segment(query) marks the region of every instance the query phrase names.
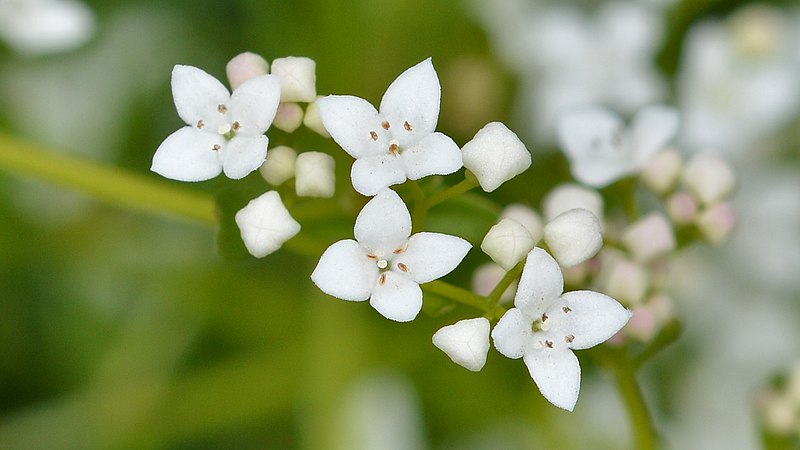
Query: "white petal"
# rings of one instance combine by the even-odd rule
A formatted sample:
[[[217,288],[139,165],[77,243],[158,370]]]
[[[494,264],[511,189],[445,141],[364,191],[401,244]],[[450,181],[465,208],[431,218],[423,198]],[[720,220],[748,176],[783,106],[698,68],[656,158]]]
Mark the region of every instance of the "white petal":
[[[379,283],[374,287],[372,295],[370,299],[370,303],[380,314],[389,319],[400,322],[407,322],[412,320],[417,316],[421,309],[422,305],[422,292],[418,284],[403,275],[395,273],[391,271],[386,271],[383,284]]]
[[[474,372],[480,371],[485,364],[489,347],[489,341],[490,323],[485,317],[463,320],[452,325],[446,326],[438,330],[432,337],[433,344],[448,355],[452,361]]]
[[[462,167],[462,157],[460,149],[451,138],[441,133],[436,132],[427,136],[414,146],[403,150],[400,156],[407,178],[414,180],[431,175],[445,175],[453,173]]]
[[[543,249],[536,247],[528,254],[514,302],[515,306],[523,310],[529,317],[536,317],[544,313],[548,305],[557,299],[563,291],[563,276],[560,268],[554,259]]]
[[[532,333],[532,322],[517,308],[510,308],[503,316],[494,327],[491,334],[495,347],[500,353],[509,358],[517,359],[522,357],[528,341]]]
[[[583,290],[565,293],[562,298],[569,311],[559,318],[559,329],[564,333],[573,335],[574,339],[570,346],[574,349],[584,349],[592,347],[605,341],[615,334],[627,323],[631,316],[631,312],[625,308],[618,302],[609,296],[596,292]]]
[[[325,293],[344,300],[353,301],[364,301],[369,299],[379,275],[379,270],[376,264],[366,256],[365,250],[354,240],[342,240],[333,244],[324,252],[311,276],[312,281]]]
[[[186,124],[195,126],[201,119],[209,129],[215,130],[221,124],[226,115],[218,113],[218,106],[228,104],[231,95],[221,82],[201,69],[192,66],[176,65],[172,72],[172,92],[178,114]]]
[[[543,396],[554,405],[569,411],[573,410],[578,397],[580,386],[581,369],[577,358],[572,351],[567,348],[559,349],[543,349],[527,353],[523,359],[528,369],[530,374]]]
[[[491,192],[504,183],[528,169],[531,164],[531,154],[515,133],[499,122],[491,122],[483,127],[462,149],[464,164],[477,177],[482,189],[487,192]]]
[[[601,227],[598,220],[593,213],[585,209],[575,208],[561,214],[544,226],[544,239],[556,260],[564,267],[570,267],[578,264],[594,256],[601,249],[603,242]]]
[[[677,111],[672,108],[661,106],[652,106],[642,110],[636,114],[631,123],[631,130],[635,152],[636,165],[641,169],[658,151],[662,150],[678,130],[679,118]]]
[[[188,126],[175,131],[163,141],[154,154],[151,170],[167,178],[182,181],[202,181],[216,177],[223,170],[219,152],[213,149],[215,145],[224,146],[224,138],[214,133],[207,133]]]
[[[226,176],[232,179],[240,179],[257,169],[264,163],[267,154],[268,138],[264,135],[259,135],[254,137],[242,136],[237,136],[230,140],[225,146],[223,150],[223,169]]]
[[[423,284],[441,277],[449,273],[458,266],[471,248],[471,244],[460,237],[437,233],[421,232],[409,237],[407,248],[396,256],[393,262],[394,266],[407,268],[409,276],[417,283]]]
[[[371,156],[362,156],[355,161],[351,169],[351,179],[354,189],[363,195],[370,196],[375,195],[381,190],[392,185],[403,183],[406,179],[406,174],[399,159],[395,155],[389,154],[382,154]]]
[[[388,88],[382,99],[380,106],[380,113],[391,125],[390,130],[394,139],[403,147],[409,148],[434,131],[438,120],[441,90],[439,80],[430,58],[408,69],[395,79]]]
[[[297,234],[302,226],[294,220],[282,202],[279,195],[276,191],[270,191],[250,201],[247,206],[237,212],[235,216],[235,220],[240,230],[242,238],[250,254],[256,257],[263,257],[279,249],[282,244]]]
[[[325,128],[337,144],[341,146],[346,152],[355,158],[367,155],[376,155],[388,152],[389,140],[389,134],[381,125],[382,120],[373,106],[365,100],[352,96],[330,95],[319,99],[315,102],[318,107],[321,120]],[[377,140],[372,137],[377,135]]]
[[[409,212],[402,199],[393,191],[389,189],[383,189],[374,198],[367,203],[357,216],[354,229],[356,240],[363,246],[377,256],[382,257],[390,256],[394,250],[405,248],[408,239],[411,231],[411,218]]]
[[[263,75],[251,79],[245,82],[232,93],[229,106],[231,117],[241,125],[238,134],[250,136],[260,135],[268,129],[276,115],[279,103],[281,92],[279,79],[274,75]]]

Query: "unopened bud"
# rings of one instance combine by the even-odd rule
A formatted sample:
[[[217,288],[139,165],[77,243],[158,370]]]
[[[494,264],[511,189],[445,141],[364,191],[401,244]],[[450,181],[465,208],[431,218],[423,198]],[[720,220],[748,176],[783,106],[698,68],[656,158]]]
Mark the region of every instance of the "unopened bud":
[[[673,231],[668,220],[658,213],[651,213],[631,225],[624,234],[622,240],[633,256],[636,261],[646,263],[658,257],[665,255],[675,249],[676,243]]]
[[[330,138],[330,134],[328,133],[321,120],[319,109],[316,100],[308,104],[303,120],[303,124],[308,128],[326,138]],[[318,99],[323,97],[317,97]]]
[[[706,152],[694,156],[688,163],[683,172],[683,182],[692,194],[697,198],[700,203],[707,205],[723,200],[731,194],[735,186],[735,176],[732,169],[726,161],[710,153]]]
[[[272,185],[277,186],[281,184],[294,176],[295,170],[295,163],[297,156],[296,150],[286,146],[278,146],[269,150],[265,161],[259,170],[263,178]]]
[[[667,200],[666,205],[667,211],[672,221],[678,225],[687,225],[693,222],[697,216],[698,208],[697,202],[693,196],[687,192],[682,191],[672,194]]]
[[[452,361],[474,372],[480,371],[485,364],[489,346],[490,323],[485,317],[462,320],[452,325],[446,326],[438,330],[432,337],[433,344],[448,355]]]
[[[232,89],[236,89],[242,84],[250,79],[267,74],[269,70],[269,64],[264,58],[257,54],[250,52],[244,52],[231,59],[226,66],[226,73]]]
[[[646,271],[639,265],[623,258],[616,258],[605,262],[599,278],[602,292],[616,299],[624,305],[631,307],[640,304],[643,300],[649,286],[649,280]]]
[[[280,76],[281,86],[281,102],[312,102],[316,97],[316,86],[315,61],[306,57],[285,57],[273,60],[272,67],[272,73]]]
[[[674,187],[680,176],[683,159],[679,152],[673,149],[667,149],[657,154],[643,169],[640,176],[643,183],[658,194],[665,194]]]
[[[294,132],[303,122],[303,109],[296,103],[280,103],[275,117],[273,122],[273,126],[288,133]]]
[[[482,189],[487,192],[491,192],[507,181],[525,171],[531,164],[531,154],[515,133],[499,122],[491,122],[478,131],[472,140],[463,146],[462,153],[464,166],[476,176]]]
[[[478,267],[474,272],[472,278],[472,290],[479,295],[484,296],[488,296],[494,290],[505,275],[508,272],[494,262],[488,262]],[[501,295],[500,300],[502,304],[513,299],[516,288],[516,282],[510,285]]]
[[[538,243],[542,238],[544,224],[539,214],[533,209],[527,206],[520,204],[511,204],[504,208],[500,215],[501,218],[510,218],[515,220],[521,224],[527,229],[535,243]]]
[[[525,227],[515,220],[507,218],[502,220],[491,228],[481,243],[481,249],[496,263],[507,271],[510,270],[530,252],[536,244]]]
[[[562,267],[569,267],[580,263],[594,256],[600,249],[603,243],[602,234],[599,222],[593,213],[585,209],[577,208],[562,213],[544,226],[544,240],[547,244],[554,258]]]
[[[279,194],[275,191],[270,191],[250,201],[247,206],[237,212],[235,216],[235,220],[240,230],[242,239],[249,253],[258,258],[263,257],[279,249],[283,243],[297,234],[301,227],[292,217],[281,201]],[[269,224],[266,228],[263,224]]]
[[[296,192],[298,196],[307,197],[331,198],[335,192],[335,159],[326,153],[318,152],[305,152],[297,156],[295,175],[295,182]]]
[[[594,214],[602,226],[603,216],[603,199],[597,191],[572,183],[566,183],[558,186],[549,192],[544,198],[542,207],[546,221],[552,220],[566,211],[577,208],[586,209]]]
[[[725,202],[716,204],[705,210],[697,217],[696,224],[705,238],[711,243],[715,245],[719,244],[726,240],[731,234],[737,223],[735,211],[729,203]]]

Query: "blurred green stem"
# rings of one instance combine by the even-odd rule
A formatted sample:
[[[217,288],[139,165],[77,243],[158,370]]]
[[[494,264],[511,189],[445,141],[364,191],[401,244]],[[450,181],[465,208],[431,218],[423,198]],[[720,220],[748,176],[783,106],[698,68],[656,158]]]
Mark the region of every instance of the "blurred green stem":
[[[487,298],[474,293],[468,290],[454,286],[448,283],[439,280],[435,280],[420,286],[423,290],[475,308],[480,310],[486,313],[494,311],[496,309],[495,305],[492,305]]]
[[[465,179],[458,183],[446,189],[431,196],[424,202],[427,209],[450,199],[470,190],[478,185],[477,179],[470,171],[465,171]]]

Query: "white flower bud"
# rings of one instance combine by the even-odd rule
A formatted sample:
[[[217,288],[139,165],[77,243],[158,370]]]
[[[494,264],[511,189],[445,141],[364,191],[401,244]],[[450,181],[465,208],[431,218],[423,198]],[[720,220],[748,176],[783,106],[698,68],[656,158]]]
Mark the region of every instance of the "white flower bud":
[[[527,229],[535,243],[537,243],[542,239],[544,223],[541,217],[534,209],[522,204],[510,204],[500,213],[500,218],[508,218],[513,219],[520,223]]]
[[[646,306],[637,306],[631,309],[632,316],[624,330],[626,335],[642,342],[649,342],[655,335],[658,330],[658,325],[655,314]]]
[[[566,183],[558,186],[549,192],[544,198],[542,207],[546,221],[551,221],[566,211],[577,208],[583,208],[593,213],[602,225],[603,219],[603,199],[597,191],[572,183]]]
[[[687,225],[695,221],[698,210],[698,204],[694,197],[687,192],[681,191],[670,196],[667,200],[666,205],[667,211],[671,219],[675,224],[682,225]]]
[[[562,273],[564,281],[568,285],[574,285],[572,286],[581,285],[586,279],[586,278],[590,273],[592,269],[592,261],[586,261],[570,267],[563,268]]]
[[[452,361],[474,372],[480,371],[485,364],[489,346],[490,323],[485,317],[462,320],[452,325],[446,326],[438,330],[432,337],[433,344],[448,355]]]
[[[622,238],[623,243],[627,246],[636,261],[646,263],[656,258],[667,254],[676,248],[676,243],[673,231],[668,220],[659,213],[652,213],[637,221],[627,229]]]
[[[255,77],[267,74],[269,70],[269,64],[264,58],[257,54],[250,52],[244,52],[231,59],[226,66],[226,73],[232,90],[235,89],[248,80]]]
[[[705,210],[697,217],[696,224],[705,238],[711,243],[715,245],[719,244],[727,239],[735,227],[737,222],[735,211],[729,203],[725,202],[716,204]]]
[[[694,156],[688,163],[683,172],[683,182],[700,203],[708,205],[722,200],[729,196],[735,187],[735,175],[727,162],[712,154],[706,152]]]
[[[303,122],[303,111],[299,104],[290,102],[288,103],[280,103],[275,117],[273,122],[273,126],[288,133],[294,132]]]
[[[295,161],[297,157],[296,151],[289,147],[285,146],[278,146],[269,150],[265,161],[262,165],[259,170],[263,178],[272,185],[277,186],[281,184],[294,176],[295,170]]]
[[[536,243],[531,236],[525,227],[514,219],[505,218],[491,228],[481,243],[481,249],[496,263],[507,271],[510,270],[530,252],[534,247]]]
[[[673,149],[667,149],[658,153],[643,169],[640,176],[643,183],[658,194],[665,194],[673,188],[680,177],[683,160],[679,152]]]
[[[488,296],[494,290],[505,275],[508,272],[494,262],[488,262],[478,267],[473,273],[471,286],[473,292],[483,296]],[[501,303],[506,303],[513,299],[517,282],[513,282],[501,295],[500,300]]]
[[[646,271],[639,265],[623,258],[611,258],[607,261],[604,261],[604,266],[599,277],[600,290],[609,296],[616,299],[623,304],[630,307],[642,303],[649,286],[649,279]]]
[[[568,267],[578,264],[594,256],[601,249],[603,242],[601,228],[595,215],[586,209],[576,208],[563,213],[545,225],[544,230],[544,240],[547,244],[553,256],[561,266]]]
[[[462,153],[464,166],[476,176],[482,189],[487,192],[491,192],[508,180],[525,171],[531,164],[531,157],[530,153],[517,135],[500,122],[491,122],[478,131],[472,140],[463,146]]]
[[[237,212],[235,216],[235,220],[240,230],[243,241],[249,253],[256,257],[261,258],[279,249],[282,244],[297,234],[301,227],[292,217],[281,201],[279,194],[275,191],[270,191],[250,201],[247,206]]]
[[[303,120],[303,124],[308,128],[326,138],[330,138],[330,135],[322,122],[320,115],[319,107],[316,100],[308,104]],[[317,99],[324,98],[322,97],[317,97]]]
[[[793,432],[797,425],[797,405],[786,395],[771,390],[763,393],[759,399],[762,410],[764,425],[772,433],[787,435]]]
[[[335,192],[335,159],[326,153],[318,152],[305,152],[297,156],[296,162],[295,179],[296,192],[298,196],[311,197],[329,198],[333,196]]]
[[[273,60],[272,67],[272,73],[278,75],[281,81],[281,102],[311,102],[315,100],[316,96],[316,88],[315,61],[306,57],[285,57]]]

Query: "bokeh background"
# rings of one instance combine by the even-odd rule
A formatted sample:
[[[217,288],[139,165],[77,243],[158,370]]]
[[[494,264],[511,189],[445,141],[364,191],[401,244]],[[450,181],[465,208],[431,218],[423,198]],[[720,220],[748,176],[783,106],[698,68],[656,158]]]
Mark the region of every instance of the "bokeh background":
[[[436,329],[472,314],[465,306],[441,315],[436,310],[409,324],[386,321],[365,305],[342,302],[323,295],[308,279],[316,261],[285,250],[259,260],[218,256],[215,229],[170,215],[157,215],[106,204],[61,186],[3,169],[0,171],[0,449],[509,449],[567,448],[618,449],[632,445],[625,414],[612,381],[590,358],[579,356],[584,372],[581,396],[574,413],[563,412],[544,401],[521,363],[490,352],[487,366],[475,375],[452,363],[429,342]],[[174,63],[195,65],[224,80],[224,64],[235,54],[253,50],[268,59],[297,54],[317,61],[317,92],[353,94],[377,103],[388,85],[401,71],[431,56],[444,86],[439,127],[462,146],[487,121],[506,121],[531,148],[535,164],[528,173],[505,185],[492,196],[501,203],[514,201],[535,205],[558,182],[570,179],[564,158],[557,151],[537,103],[560,87],[545,84],[553,62],[539,56],[528,42],[543,25],[538,20],[558,2],[526,1],[327,0],[85,1],[94,14],[92,37],[77,49],[45,55],[21,53],[11,46],[0,47],[0,129],[31,144],[157,178],[148,171],[155,147],[181,124],[171,100],[168,75]],[[742,7],[753,7],[752,1],[703,0],[663,1],[622,0],[651,7],[657,25],[630,71],[645,67],[657,85],[649,99],[678,106],[695,133],[685,133],[677,142],[688,155],[712,144],[734,164],[740,181],[734,203],[739,217],[738,232],[726,246],[688,248],[673,263],[669,286],[688,331],[639,375],[660,430],[670,449],[759,449],[762,418],[754,405],[757,389],[800,360],[800,8],[792,1],[760,3],[756,7],[777,13],[779,20],[759,29],[782,30],[736,70],[726,65],[696,68],[714,52],[691,42],[717,29],[734,42],[747,21],[772,20],[777,14],[751,14],[742,26]],[[432,228],[458,230],[475,244],[495,220],[492,210],[443,209],[431,218]],[[347,191],[348,157],[330,142],[310,133],[297,141],[305,150],[321,149],[337,155],[339,192]],[[475,250],[449,280],[468,287],[471,272],[485,257]],[[327,226],[340,238],[351,236],[352,218],[332,221]],[[586,27],[606,1],[574,2],[586,14]],[[224,190],[228,180],[215,180],[188,187],[213,194]],[[599,98],[625,115],[638,100]],[[592,63],[564,66],[565,79],[569,70],[593,72]],[[754,87],[748,82],[762,76],[759,67],[768,65],[766,80]],[[708,88],[726,83],[730,91],[711,95]],[[610,84],[625,84],[624,66]]]

